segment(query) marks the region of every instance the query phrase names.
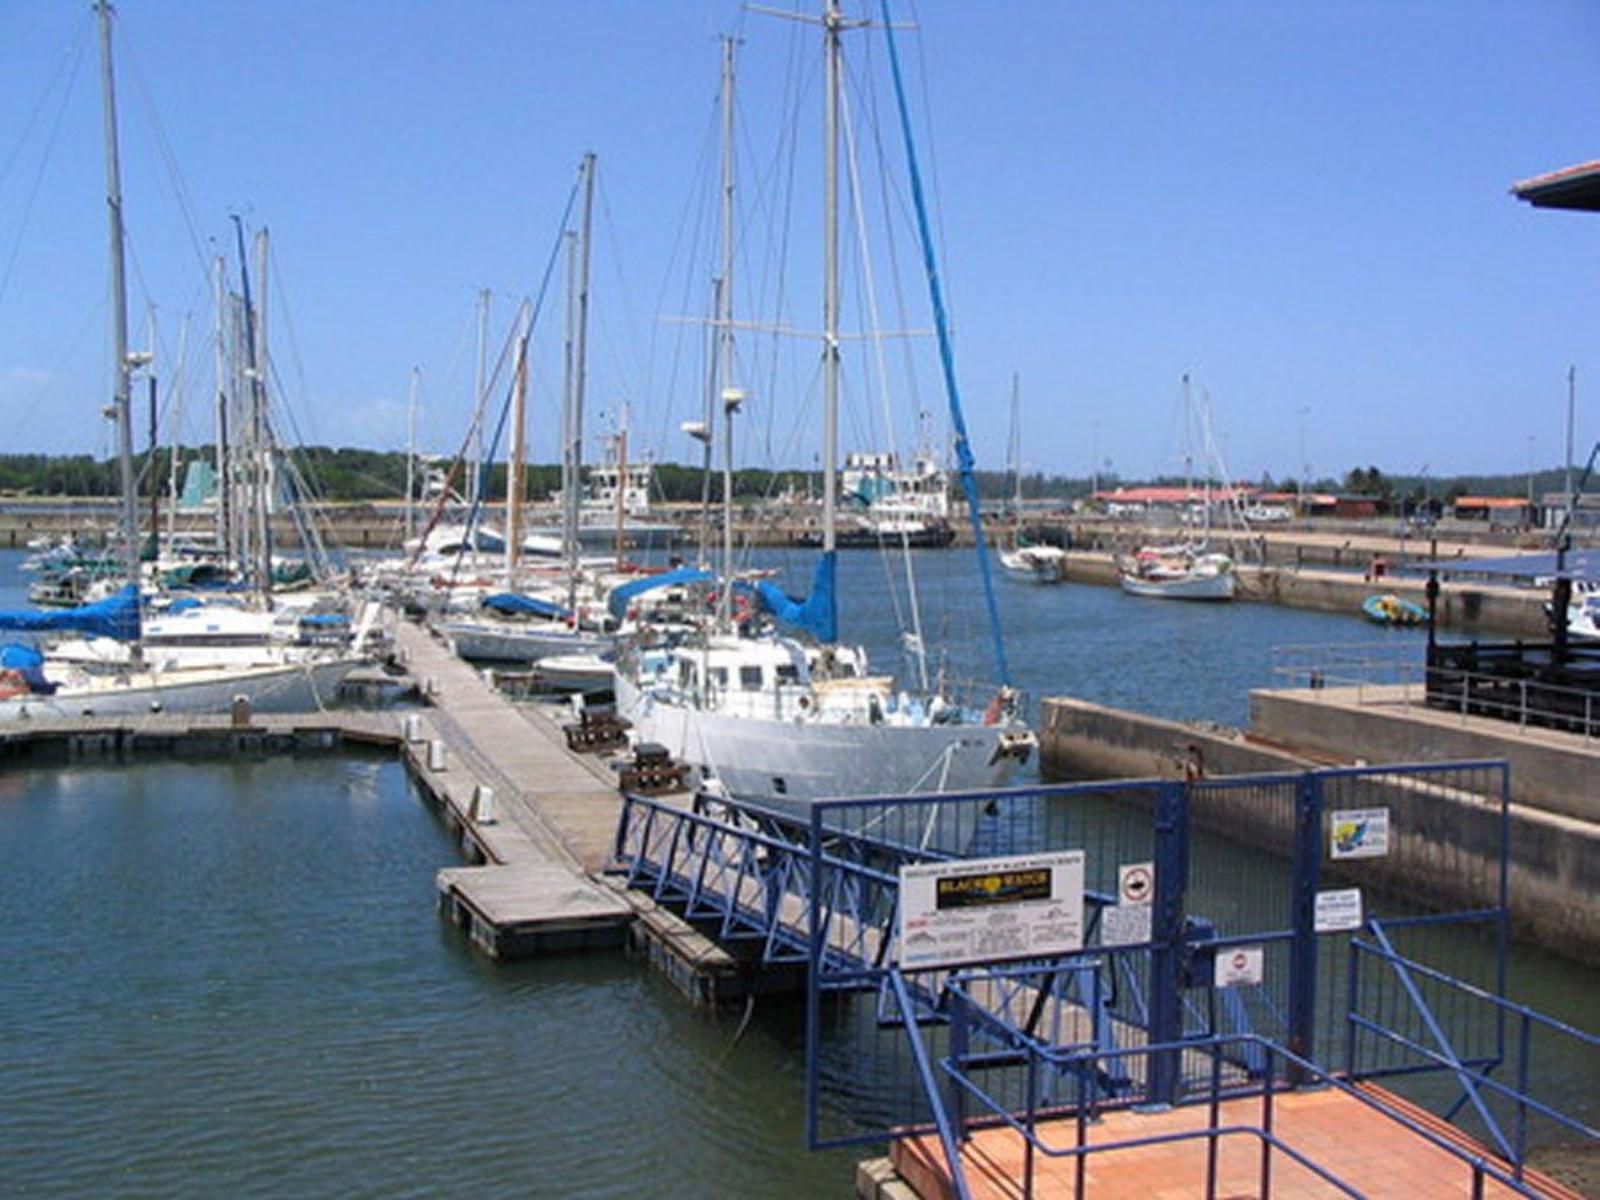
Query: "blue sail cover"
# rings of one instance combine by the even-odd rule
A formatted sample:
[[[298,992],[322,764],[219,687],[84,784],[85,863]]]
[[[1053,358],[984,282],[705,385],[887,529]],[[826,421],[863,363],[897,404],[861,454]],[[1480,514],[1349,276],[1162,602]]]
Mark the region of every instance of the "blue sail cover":
[[[620,620],[626,612],[629,603],[634,597],[655,589],[708,581],[714,578],[710,572],[702,569],[685,567],[669,571],[661,574],[643,577],[617,587],[610,592],[607,602],[608,610],[612,616]]]
[[[57,686],[46,679],[43,672],[44,655],[34,647],[19,643],[6,643],[0,646],[0,669],[15,671],[25,682],[33,693],[48,694],[54,691]]]
[[[516,593],[505,592],[490,595],[484,598],[481,606],[506,615],[531,615],[557,620],[567,620],[573,615],[568,609],[556,603]]]
[[[837,640],[836,568],[836,551],[829,551],[819,559],[815,571],[810,595],[802,600],[791,597],[770,581],[760,581],[755,590],[764,608],[779,622],[809,632],[821,642],[830,643]]]
[[[140,606],[137,588],[130,584],[103,600],[78,607],[56,610],[0,610],[0,630],[38,632],[73,631],[127,641],[136,640],[140,635]]]

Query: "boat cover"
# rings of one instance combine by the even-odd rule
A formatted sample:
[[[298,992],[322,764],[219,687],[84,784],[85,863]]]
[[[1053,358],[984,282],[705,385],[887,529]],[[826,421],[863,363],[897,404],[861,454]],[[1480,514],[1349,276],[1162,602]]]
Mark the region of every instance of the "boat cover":
[[[608,610],[612,616],[620,620],[626,612],[630,601],[635,597],[649,591],[661,588],[708,581],[714,578],[710,572],[702,569],[684,567],[655,575],[642,577],[614,588],[610,593],[607,602]]]
[[[483,599],[481,606],[505,615],[531,615],[557,620],[571,619],[572,613],[563,606],[553,602],[517,593],[504,592],[490,595]]]
[[[778,622],[808,631],[821,642],[830,643],[837,640],[836,573],[836,552],[828,552],[819,559],[814,575],[810,595],[802,599],[791,597],[770,581],[760,581],[755,588],[762,604]]]
[[[55,691],[57,685],[47,680],[43,674],[44,655],[36,648],[20,643],[6,643],[0,646],[0,669],[16,672],[34,693],[47,694]]]
[[[0,610],[0,630],[37,632],[74,631],[126,641],[136,640],[140,635],[140,607],[138,589],[130,583],[111,596],[90,604],[60,610]]]

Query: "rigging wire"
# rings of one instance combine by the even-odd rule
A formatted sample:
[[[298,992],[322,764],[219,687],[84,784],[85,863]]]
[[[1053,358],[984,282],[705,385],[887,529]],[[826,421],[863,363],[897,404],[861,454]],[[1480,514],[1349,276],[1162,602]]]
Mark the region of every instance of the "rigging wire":
[[[869,249],[866,240],[866,221],[862,203],[858,155],[847,92],[843,99],[844,119],[842,123],[846,146],[847,177],[857,233],[863,289],[867,305],[872,355],[878,374],[886,437],[892,466],[900,463],[895,442],[888,374],[881,335]],[[900,538],[911,626],[911,656],[921,689],[927,690],[928,680],[915,570],[909,551],[909,534],[902,525]],[[898,590],[893,585],[893,573],[886,553],[882,558],[898,628],[905,629],[905,617]]]
[[[210,263],[204,250],[188,189],[178,166],[178,161],[160,117],[160,112],[141,68],[137,54],[130,38],[123,37],[121,43],[122,54],[120,58],[128,63],[129,71],[143,103],[143,111],[176,201],[203,279],[209,284]]]
[[[61,101],[51,125],[35,177],[24,204],[16,235],[0,276],[0,302],[4,301],[12,280],[23,242],[60,132],[87,41],[88,24],[80,29],[79,37],[39,98],[24,127],[11,156],[0,172],[0,185],[20,159],[21,152],[46,101],[64,69],[68,77],[61,91]]]

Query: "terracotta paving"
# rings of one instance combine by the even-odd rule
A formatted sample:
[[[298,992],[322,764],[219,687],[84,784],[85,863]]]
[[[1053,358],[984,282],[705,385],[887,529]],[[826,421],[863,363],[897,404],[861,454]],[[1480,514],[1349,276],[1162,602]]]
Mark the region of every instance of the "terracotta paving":
[[[1467,1163],[1371,1107],[1334,1089],[1278,1093],[1274,1099],[1274,1134],[1365,1197],[1416,1200],[1473,1196],[1473,1173]],[[1172,1200],[1205,1196],[1208,1141],[1200,1139],[1091,1155],[1087,1159],[1083,1197],[1077,1195],[1074,1160],[1035,1154],[1033,1195],[1041,1200]],[[975,1133],[963,1154],[971,1195],[982,1200],[1019,1200],[1023,1195],[1023,1141],[1007,1128]],[[1113,1112],[1088,1128],[1088,1143],[1106,1143],[1207,1127],[1208,1107],[1195,1105],[1159,1113]],[[1216,1197],[1221,1200],[1261,1197],[1262,1140],[1245,1132],[1219,1138]],[[938,1140],[934,1137],[896,1142],[892,1156],[900,1176],[925,1200],[953,1198]],[[1275,1200],[1336,1197],[1346,1195],[1280,1151],[1272,1152],[1267,1194]],[[1475,1155],[1485,1153],[1464,1134],[1388,1092],[1369,1086],[1363,1089]],[[1260,1128],[1262,1107],[1259,1097],[1223,1103],[1221,1125]],[[1045,1144],[1058,1149],[1075,1145],[1076,1123],[1065,1121],[1039,1127]],[[1526,1182],[1550,1200],[1583,1200],[1578,1194],[1530,1171]],[[1484,1197],[1508,1197],[1518,1194],[1493,1180],[1485,1180]]]

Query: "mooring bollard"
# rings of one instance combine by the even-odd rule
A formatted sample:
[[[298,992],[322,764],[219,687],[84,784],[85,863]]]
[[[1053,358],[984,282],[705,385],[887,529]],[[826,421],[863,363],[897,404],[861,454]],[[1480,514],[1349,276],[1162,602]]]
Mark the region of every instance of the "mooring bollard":
[[[248,697],[244,695],[235,695],[231,704],[231,724],[235,727],[249,727],[251,719],[251,709]]]
[[[436,694],[437,688],[437,682],[434,677],[430,676],[424,678],[422,691],[425,697],[432,697]]]
[[[475,823],[481,825],[491,825],[496,822],[493,788],[480,784],[475,787],[470,816]]]
[[[408,713],[403,716],[402,722],[403,738],[409,744],[413,744],[422,740],[421,722],[420,714]]]
[[[428,752],[427,763],[429,771],[440,772],[446,770],[446,744],[441,740],[435,739],[428,742]]]

